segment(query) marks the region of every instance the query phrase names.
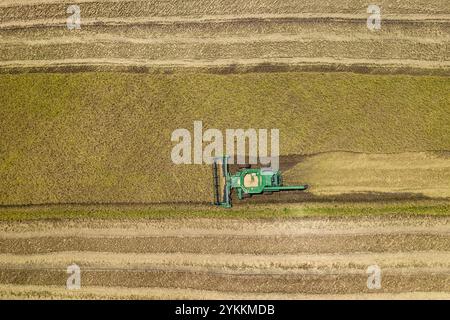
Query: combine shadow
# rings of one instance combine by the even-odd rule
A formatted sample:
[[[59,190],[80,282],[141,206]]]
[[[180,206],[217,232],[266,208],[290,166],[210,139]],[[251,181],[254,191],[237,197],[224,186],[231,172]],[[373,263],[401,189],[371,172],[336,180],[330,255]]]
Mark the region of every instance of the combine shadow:
[[[287,192],[274,193],[271,195],[255,195],[250,198],[242,200],[238,200],[236,195],[232,194],[233,204],[237,206],[240,204],[248,205],[249,204],[260,204],[264,203],[268,204],[281,203],[298,203],[307,202],[309,203],[314,202],[318,203],[337,202],[380,202],[422,200],[449,200],[445,198],[432,198],[419,193],[394,193],[372,192],[350,193],[345,194],[321,196],[313,194],[307,191],[306,192],[300,191],[285,191]]]

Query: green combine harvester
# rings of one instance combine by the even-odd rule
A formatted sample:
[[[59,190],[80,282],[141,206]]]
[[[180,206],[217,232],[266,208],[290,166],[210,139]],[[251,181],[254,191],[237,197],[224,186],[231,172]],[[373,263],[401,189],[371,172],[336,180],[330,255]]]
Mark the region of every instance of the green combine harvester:
[[[231,193],[233,189],[236,191],[239,200],[250,197],[256,194],[272,194],[273,192],[299,190],[306,190],[309,185],[287,186],[283,186],[283,179],[280,171],[275,171],[271,168],[252,168],[249,164],[245,165],[241,165],[239,170],[233,174],[229,173],[228,156],[223,157],[215,158],[213,162],[214,204],[221,207],[230,208],[232,207]],[[220,190],[223,189],[222,196],[220,198]],[[218,178],[221,171],[222,179]]]

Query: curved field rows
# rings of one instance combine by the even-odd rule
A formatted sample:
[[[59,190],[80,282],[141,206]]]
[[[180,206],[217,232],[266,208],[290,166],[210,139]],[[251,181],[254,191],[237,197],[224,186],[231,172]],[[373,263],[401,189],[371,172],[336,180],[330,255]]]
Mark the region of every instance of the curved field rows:
[[[450,249],[449,219],[445,217],[430,218],[424,217],[365,217],[359,218],[343,218],[254,221],[194,219],[177,220],[115,221],[88,220],[49,222],[25,222],[19,223],[1,222],[0,227],[7,232],[0,235],[0,298],[22,297],[33,298],[71,296],[75,298],[122,298],[126,297],[147,298],[217,298],[229,296],[247,298],[332,298],[345,297],[374,298],[378,297],[403,298],[410,297],[445,298],[450,292]],[[64,291],[67,266],[74,262],[82,269],[82,289],[75,293]],[[373,291],[367,288],[367,266],[377,264],[382,269],[382,289]],[[404,229],[396,232],[391,227],[402,224]],[[176,236],[163,236],[167,232]],[[91,231],[98,236],[90,236]],[[86,230],[91,224],[93,229]]]

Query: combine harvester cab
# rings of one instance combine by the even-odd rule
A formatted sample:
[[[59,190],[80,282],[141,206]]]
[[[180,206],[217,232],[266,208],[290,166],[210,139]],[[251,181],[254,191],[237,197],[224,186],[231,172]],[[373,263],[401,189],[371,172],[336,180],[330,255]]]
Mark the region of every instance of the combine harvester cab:
[[[272,194],[273,192],[299,190],[306,190],[309,185],[284,186],[281,172],[278,170],[276,171],[271,168],[251,168],[250,165],[246,165],[233,174],[230,174],[228,162],[229,156],[214,158],[213,166],[214,205],[221,206],[227,208],[232,208],[231,191],[235,189],[239,200],[250,197],[256,194]]]

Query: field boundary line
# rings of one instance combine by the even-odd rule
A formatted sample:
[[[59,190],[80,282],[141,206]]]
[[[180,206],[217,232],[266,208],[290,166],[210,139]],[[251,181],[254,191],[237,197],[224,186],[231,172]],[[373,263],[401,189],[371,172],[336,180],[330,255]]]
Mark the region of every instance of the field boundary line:
[[[99,65],[122,66],[164,66],[169,67],[174,66],[197,67],[206,67],[238,65],[258,65],[270,63],[276,64],[297,65],[339,64],[348,66],[353,65],[365,65],[365,67],[375,66],[392,67],[444,68],[450,68],[450,61],[430,61],[406,59],[362,59],[340,58],[342,59],[324,57],[322,58],[309,58],[296,57],[292,58],[240,59],[195,60],[188,59],[172,60],[154,60],[132,59],[111,59],[107,58],[85,59],[36,60],[20,60],[0,61],[0,68],[19,66],[24,67],[31,67],[42,66],[46,67],[55,66]]]

